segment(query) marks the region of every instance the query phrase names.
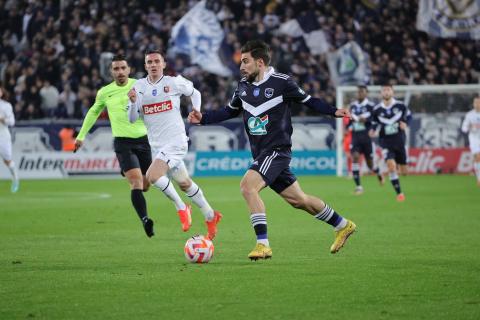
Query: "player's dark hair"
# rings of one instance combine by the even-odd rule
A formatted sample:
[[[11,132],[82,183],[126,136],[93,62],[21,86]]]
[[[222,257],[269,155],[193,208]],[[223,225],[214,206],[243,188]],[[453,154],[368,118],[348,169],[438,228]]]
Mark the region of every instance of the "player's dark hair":
[[[270,48],[266,43],[260,40],[252,40],[245,43],[241,49],[241,53],[245,53],[250,52],[251,56],[255,59],[262,59],[267,67],[269,64],[271,59]]]
[[[122,54],[117,54],[113,56],[112,61],[112,62],[119,61],[126,61],[128,66],[128,61],[127,61],[125,56]]]
[[[0,98],[6,101],[9,101],[10,96],[9,93],[4,86],[0,83],[0,88],[3,94],[4,95]]]
[[[358,84],[357,89],[361,90],[359,89],[364,89],[364,90],[368,91],[368,89],[366,85],[359,85]]]
[[[152,54],[158,54],[162,56],[164,59],[164,55],[162,51],[158,49],[147,49],[145,52],[144,56],[146,57],[147,55]]]

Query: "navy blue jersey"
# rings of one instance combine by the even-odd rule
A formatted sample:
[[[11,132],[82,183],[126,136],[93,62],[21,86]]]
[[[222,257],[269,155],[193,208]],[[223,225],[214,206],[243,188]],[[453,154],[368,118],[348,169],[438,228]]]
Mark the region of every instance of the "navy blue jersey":
[[[304,92],[289,76],[284,74],[273,72],[273,68],[270,68],[263,79],[257,83],[249,83],[243,78],[239,83],[229,104],[230,108],[240,111],[243,109],[243,119],[246,131],[249,138],[253,158],[255,158],[263,152],[276,149],[291,148],[291,137],[293,130],[291,120],[290,104],[295,101],[301,103],[307,102],[311,97]]]
[[[368,132],[372,126],[372,121],[371,123],[373,108],[374,110],[375,105],[367,99],[365,99],[361,102],[357,101],[353,102],[350,106],[350,110],[352,117],[349,126],[352,130],[352,137],[360,137],[358,138],[368,137]]]
[[[411,114],[407,106],[400,101],[393,99],[393,100],[390,106],[386,106],[383,102],[377,105],[372,112],[372,121],[380,127],[379,139],[385,143],[404,144],[405,142],[405,135],[404,131],[400,129],[399,125],[400,121],[407,123]]]

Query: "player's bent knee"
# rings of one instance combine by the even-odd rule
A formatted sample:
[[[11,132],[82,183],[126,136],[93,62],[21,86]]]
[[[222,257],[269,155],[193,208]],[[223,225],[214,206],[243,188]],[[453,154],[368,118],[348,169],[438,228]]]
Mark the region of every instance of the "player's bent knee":
[[[190,179],[185,179],[187,180],[177,181],[177,183],[181,190],[185,192],[186,191],[192,186],[192,180]]]
[[[154,184],[161,176],[162,175],[151,173],[153,172],[147,172],[147,176],[146,177],[148,181],[150,184]]]
[[[129,181],[130,183],[131,189],[143,189],[143,180],[133,179],[135,180],[131,180]]]
[[[259,193],[255,190],[256,189],[247,185],[242,185],[241,183],[240,188],[240,190],[242,194],[245,198],[247,198],[253,195]]]

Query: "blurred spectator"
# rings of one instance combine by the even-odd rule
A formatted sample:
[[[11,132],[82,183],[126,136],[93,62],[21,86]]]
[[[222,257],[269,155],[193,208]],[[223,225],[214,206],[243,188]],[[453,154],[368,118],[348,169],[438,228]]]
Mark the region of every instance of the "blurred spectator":
[[[68,83],[64,85],[64,89],[61,93],[59,97],[59,99],[60,103],[64,105],[65,111],[65,118],[73,118],[75,114],[75,102],[77,98],[76,94],[72,91],[70,86]]]
[[[45,79],[43,87],[40,90],[40,94],[42,102],[41,105],[44,114],[48,117],[54,117],[59,101],[59,93],[57,88],[51,85],[49,81]]]

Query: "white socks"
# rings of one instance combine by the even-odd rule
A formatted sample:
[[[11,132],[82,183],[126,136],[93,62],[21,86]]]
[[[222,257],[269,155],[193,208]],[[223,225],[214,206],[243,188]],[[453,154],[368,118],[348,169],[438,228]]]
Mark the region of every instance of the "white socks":
[[[214,212],[213,210],[204,196],[202,191],[195,182],[192,181],[192,184],[189,189],[186,190],[186,194],[192,201],[194,203],[199,207],[202,213],[207,221],[211,221],[214,217]]]
[[[390,180],[397,180],[399,178],[397,172],[390,172],[389,174]]]
[[[187,207],[183,201],[178,194],[174,187],[166,176],[162,176],[153,184],[158,188],[171,200],[175,203],[175,206],[177,210],[183,210]]]

